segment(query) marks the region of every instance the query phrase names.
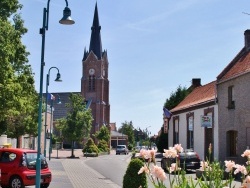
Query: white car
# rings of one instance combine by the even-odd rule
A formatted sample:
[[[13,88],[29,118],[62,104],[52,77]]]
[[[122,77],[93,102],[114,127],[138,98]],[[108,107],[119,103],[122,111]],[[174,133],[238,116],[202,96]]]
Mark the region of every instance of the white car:
[[[116,155],[123,153],[124,153],[126,156],[129,152],[126,145],[117,145],[116,150]]]

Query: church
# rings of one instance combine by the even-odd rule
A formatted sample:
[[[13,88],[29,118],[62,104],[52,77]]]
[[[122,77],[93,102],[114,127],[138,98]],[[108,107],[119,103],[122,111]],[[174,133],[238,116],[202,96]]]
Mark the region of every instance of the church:
[[[123,135],[117,132],[115,123],[110,123],[110,114],[109,91],[109,81],[108,77],[109,73],[109,64],[108,60],[107,51],[102,49],[101,31],[101,27],[99,21],[98,8],[96,2],[94,13],[93,23],[91,27],[91,32],[89,48],[88,50],[84,49],[82,64],[81,91],[79,92],[62,92],[52,93],[55,97],[60,97],[60,104],[54,103],[53,106],[53,127],[55,127],[55,122],[56,120],[67,116],[67,112],[68,110],[65,106],[65,104],[70,102],[69,99],[69,95],[72,93],[81,94],[86,102],[90,105],[89,107],[92,112],[93,119],[91,131],[91,135],[96,132],[99,131],[102,126],[107,126],[111,133],[111,147],[115,147],[119,144],[127,144],[127,136],[123,134]],[[51,122],[47,122],[48,126]],[[50,111],[46,112],[50,114]]]

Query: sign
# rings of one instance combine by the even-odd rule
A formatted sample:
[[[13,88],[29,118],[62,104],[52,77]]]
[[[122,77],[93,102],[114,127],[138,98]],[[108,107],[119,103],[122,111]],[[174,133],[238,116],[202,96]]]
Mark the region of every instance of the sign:
[[[201,127],[213,128],[212,127],[212,116],[211,115],[207,115],[205,116],[201,116]]]

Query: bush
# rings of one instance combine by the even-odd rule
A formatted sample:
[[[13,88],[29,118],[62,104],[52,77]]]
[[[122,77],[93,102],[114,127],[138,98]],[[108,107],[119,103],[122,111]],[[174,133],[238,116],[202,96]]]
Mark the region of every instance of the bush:
[[[98,147],[99,151],[104,152],[109,152],[110,148],[109,150],[108,143],[104,140],[100,140],[98,144]]]
[[[95,144],[92,138],[89,138],[85,146],[82,151],[84,152],[82,153],[96,153],[98,156],[99,151],[97,146]]]
[[[129,164],[125,174],[123,178],[123,188],[137,188],[141,186],[141,188],[146,188],[148,187],[147,182],[147,178],[145,173],[138,175],[138,170],[139,172],[140,168],[144,166],[144,164],[141,160],[136,158],[137,159],[132,159]]]

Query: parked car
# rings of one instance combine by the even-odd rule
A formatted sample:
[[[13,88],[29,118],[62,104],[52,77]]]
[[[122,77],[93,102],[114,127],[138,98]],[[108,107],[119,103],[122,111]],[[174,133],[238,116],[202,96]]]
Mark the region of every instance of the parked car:
[[[181,153],[179,153],[178,158],[180,162],[179,167],[185,170],[194,169],[199,169],[200,167],[200,160],[199,156],[195,151],[191,150],[186,150]],[[176,163],[176,158],[167,158],[163,156],[163,158],[161,160],[161,167],[166,171],[167,171],[167,167],[170,167],[172,163]]]
[[[128,149],[126,145],[117,145],[116,150],[116,155],[118,155],[119,153],[119,155],[123,153],[126,155],[129,153]]]
[[[0,151],[0,161],[1,177],[0,184],[2,188],[10,187],[11,188],[24,188],[25,186],[29,186],[37,184],[36,183],[36,168],[37,152],[38,151],[34,150],[15,148],[1,148]],[[45,158],[42,154],[41,156],[41,177],[40,184],[41,182],[40,188],[48,188],[52,179],[52,175]]]

